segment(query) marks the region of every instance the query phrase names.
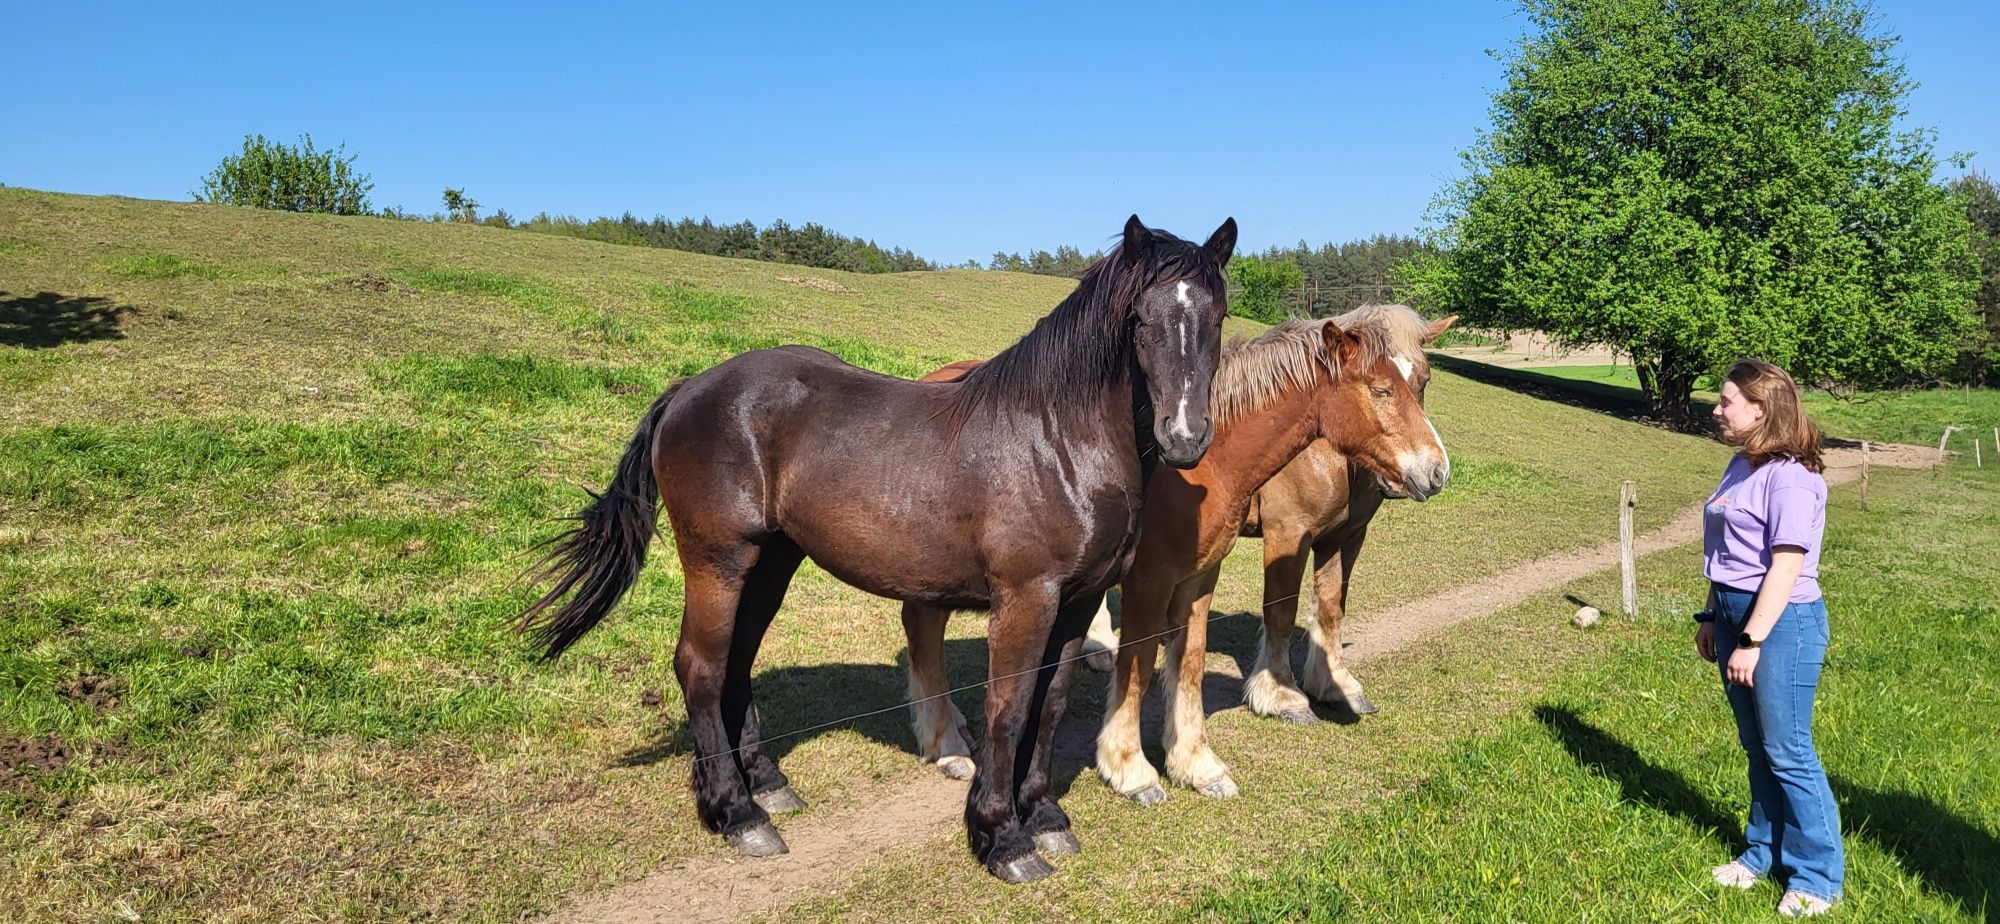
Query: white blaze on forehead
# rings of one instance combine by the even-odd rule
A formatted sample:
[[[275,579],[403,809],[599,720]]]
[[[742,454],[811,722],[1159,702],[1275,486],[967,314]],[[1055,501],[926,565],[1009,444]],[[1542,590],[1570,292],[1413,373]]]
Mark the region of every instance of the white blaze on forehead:
[[[1179,304],[1185,308],[1189,308],[1193,307],[1192,302],[1188,295],[1189,285],[1187,281],[1183,280],[1176,283],[1176,298]]]
[[[1414,370],[1414,364],[1408,359],[1401,357],[1394,357],[1390,360],[1396,367],[1406,381],[1410,380]]]
[[[1190,439],[1194,436],[1187,422],[1187,412],[1188,395],[1191,384],[1191,378],[1184,378],[1183,394],[1180,398],[1176,416],[1170,428],[1173,434],[1183,439]]]
[[[1177,327],[1179,335],[1179,344],[1180,352],[1184,355],[1188,354],[1187,335],[1187,327],[1186,320],[1183,318],[1178,322]]]

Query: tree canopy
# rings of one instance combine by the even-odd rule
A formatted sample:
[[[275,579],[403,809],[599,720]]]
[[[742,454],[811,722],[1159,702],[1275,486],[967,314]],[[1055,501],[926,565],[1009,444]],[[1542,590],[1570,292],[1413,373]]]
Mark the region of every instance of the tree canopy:
[[[1849,0],[1530,0],[1523,5],[1531,30],[1504,59],[1507,83],[1492,99],[1492,125],[1464,155],[1468,175],[1443,190],[1432,211],[1434,254],[1416,260],[1407,273],[1429,305],[1462,313],[1471,325],[1543,330],[1561,345],[1607,344],[1630,353],[1656,414],[1685,419],[1694,378],[1748,354],[1788,367],[1802,381],[1881,386],[1924,380],[1954,363],[1974,328],[1970,308],[1976,285],[1964,211],[1936,181],[1930,134],[1895,130],[1910,85],[1892,52],[1895,39],[1876,30],[1866,9]]]

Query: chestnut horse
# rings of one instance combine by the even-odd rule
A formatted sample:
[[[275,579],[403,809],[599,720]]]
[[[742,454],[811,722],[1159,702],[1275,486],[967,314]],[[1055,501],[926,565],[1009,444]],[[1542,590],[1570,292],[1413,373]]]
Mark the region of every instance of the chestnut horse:
[[[766,856],[787,850],[768,814],[805,807],[767,752],[750,695],[753,660],[797,567],[807,556],[834,576],[869,593],[933,606],[992,610],[986,724],[965,814],[970,847],[993,874],[1010,882],[1032,881],[1054,871],[1039,852],[1072,853],[1079,846],[1051,790],[1051,741],[1089,618],[1132,561],[1147,481],[1159,461],[1184,468],[1199,463],[1213,435],[1208,402],[1227,303],[1223,273],[1237,234],[1229,219],[1199,248],[1131,217],[1115,250],[1086,270],[1075,291],[1018,342],[957,383],[918,383],[853,368],[824,351],[797,346],[747,352],[669,388],[644,416],[608,489],[555,544],[545,575],[555,586],[520,617],[552,658],[598,622],[635,580],[664,502],[683,570],[686,601],[675,661],[694,743],[693,784],[701,823],[747,855]]]
[[[1318,723],[1305,694],[1359,715],[1378,711],[1342,660],[1341,626],[1354,565],[1365,540],[1369,523],[1384,500],[1402,497],[1393,487],[1325,442],[1314,442],[1257,493],[1241,535],[1264,538],[1264,620],[1258,658],[1245,684],[1245,702],[1253,713],[1305,724]],[[1432,372],[1423,347],[1450,327],[1456,315],[1428,323],[1407,305],[1365,306],[1342,316],[1342,324],[1373,323],[1389,331],[1392,359],[1407,376],[1421,402]],[[1302,692],[1292,678],[1289,650],[1309,551],[1316,564],[1307,628]]]
[[[1378,711],[1343,660],[1340,630],[1355,562],[1366,538],[1368,525],[1384,500],[1401,497],[1366,469],[1355,465],[1325,442],[1314,442],[1260,490],[1251,505],[1241,535],[1264,538],[1264,620],[1258,660],[1245,682],[1245,703],[1253,713],[1303,724],[1319,722],[1306,697],[1341,706],[1357,716]],[[1406,365],[1419,400],[1423,400],[1432,371],[1423,347],[1451,327],[1456,315],[1430,323],[1405,305],[1364,306],[1339,317],[1342,325],[1372,324],[1384,329],[1399,371]],[[1301,597],[1300,587],[1309,554],[1317,564],[1307,618],[1307,647],[1302,685],[1293,679],[1288,651]],[[1098,671],[1110,671],[1117,643],[1108,607],[1100,609],[1085,640],[1086,664]]]
[[[1156,471],[1151,479],[1137,556],[1125,579],[1124,643],[1099,745],[1099,769],[1118,791],[1148,804],[1166,797],[1156,774],[1139,752],[1137,704],[1152,673],[1153,654],[1161,634],[1170,634],[1168,701],[1176,720],[1167,732],[1170,775],[1215,796],[1233,795],[1236,787],[1203,741],[1200,693],[1207,609],[1221,561],[1231,549],[1254,492],[1313,440],[1324,438],[1410,496],[1426,497],[1442,487],[1446,474],[1442,449],[1408,382],[1389,358],[1381,332],[1366,326],[1352,331],[1327,320],[1288,322],[1247,343],[1231,343],[1214,380],[1218,433],[1203,463],[1185,472]],[[920,749],[947,773],[962,774],[964,747],[944,687],[941,647],[946,610],[906,604],[903,615],[910,644],[912,694]]]

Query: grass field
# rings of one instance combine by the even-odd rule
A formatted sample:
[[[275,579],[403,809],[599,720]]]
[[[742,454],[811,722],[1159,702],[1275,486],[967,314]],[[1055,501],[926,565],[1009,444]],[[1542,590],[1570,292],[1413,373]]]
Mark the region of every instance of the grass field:
[[[504,627],[535,590],[515,580],[534,545],[603,484],[639,413],[666,382],[746,349],[782,342],[815,343],[861,365],[904,376],[1005,346],[1069,291],[1064,279],[966,271],[869,277],[472,227],[293,215],[0,188],[0,746],[39,753],[40,768],[0,773],[0,905],[22,921],[96,920],[134,910],[149,920],[515,920],[680,858],[724,849],[695,823],[670,656],[679,618],[678,567],[665,540],[624,607],[559,663],[540,665]],[[1441,373],[1430,390],[1434,416],[1454,455],[1453,485],[1433,503],[1391,505],[1377,522],[1352,603],[1357,610],[1385,606],[1614,534],[1618,480],[1641,480],[1643,529],[1702,497],[1724,460],[1719,447]],[[1555,636],[1493,630],[1363,676],[1392,697],[1382,720],[1326,730],[1328,756],[1269,724],[1223,714],[1215,726],[1249,794],[1226,813],[1187,797],[1143,818],[1086,778],[1069,795],[1082,831],[1115,832],[1185,873],[1166,893],[1194,903],[1217,878],[1276,858],[1275,846],[1216,821],[1253,808],[1315,837],[1327,811],[1274,760],[1320,760],[1344,807],[1413,781],[1420,754],[1443,753],[1531,683],[1506,665],[1463,668],[1491,686],[1431,688],[1473,652]],[[904,698],[894,605],[853,592],[808,565],[765,645],[757,692],[768,730],[799,729]],[[777,749],[798,790],[818,808],[851,805],[868,782],[923,775],[901,715],[890,714],[788,740]],[[1255,543],[1245,543],[1228,567],[1217,610],[1242,609],[1257,597]],[[954,677],[977,677],[985,664],[978,620],[958,619],[947,647]],[[1241,619],[1213,636],[1219,658],[1248,651],[1253,640]],[[955,880],[985,875],[956,848],[926,858]],[[1133,892],[1105,889],[1074,907],[1130,908]],[[1102,877],[1067,870],[1047,890],[1084,890]],[[1096,710],[1103,681],[1080,683],[1075,709]],[[1001,914],[998,892],[975,906]]]

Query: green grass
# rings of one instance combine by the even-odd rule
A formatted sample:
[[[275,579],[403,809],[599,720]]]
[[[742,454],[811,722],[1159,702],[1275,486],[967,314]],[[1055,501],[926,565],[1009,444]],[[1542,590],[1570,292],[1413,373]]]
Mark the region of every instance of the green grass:
[[[540,542],[604,483],[639,414],[666,383],[750,348],[806,342],[878,371],[908,376],[1006,346],[1070,290],[1064,279],[971,271],[865,276],[467,227],[57,195],[0,188],[0,240],[24,242],[0,267],[0,587],[0,738],[57,736],[76,750],[68,767],[0,788],[0,905],[25,922],[113,916],[122,901],[160,921],[211,917],[512,920],[673,860],[723,850],[694,820],[670,657],[682,602],[670,536],[621,610],[555,665],[535,663],[506,625],[536,589],[516,580]],[[1432,413],[1454,456],[1455,483],[1430,504],[1391,504],[1377,521],[1352,600],[1363,612],[1610,535],[1619,479],[1641,480],[1641,528],[1654,527],[1705,493],[1724,458],[1713,444],[1543,402],[1442,372],[1431,386]],[[801,728],[904,698],[895,608],[806,567],[761,657],[758,703],[771,730]],[[801,793],[823,811],[853,806],[869,780],[904,781],[932,772],[914,760],[903,717],[892,713],[789,741],[782,759]],[[1301,821],[1317,813],[1276,799],[1284,780],[1252,768],[1298,750],[1297,739],[1224,715],[1216,723],[1264,794],[1241,803]],[[1181,798],[1176,825],[1118,821],[1137,850],[1207,837],[1213,812]],[[1468,731],[1495,688],[1447,699],[1384,679],[1411,717],[1428,708]],[[1440,727],[1393,719],[1356,727],[1373,736],[1345,760],[1428,748]],[[1226,567],[1218,608],[1243,609],[1259,596],[1256,542],[1246,542]],[[979,620],[959,619],[951,629],[951,668],[969,681],[984,665]],[[84,675],[124,679],[120,703],[101,712],[61,691]],[[1078,810],[1108,831],[1127,809],[1077,783]],[[985,875],[950,848],[923,857],[956,877]],[[1219,653],[1248,647],[1241,619],[1217,634]],[[1078,686],[1078,710],[1096,710],[1104,684],[1093,676]],[[350,868],[323,865],[356,850],[374,851]]]
[[[1343,820],[1338,834],[1273,869],[1242,873],[1187,906],[1187,917],[1229,920],[1766,920],[1779,892],[1769,885],[1743,893],[1714,888],[1704,872],[1740,850],[1745,766],[1712,668],[1693,659],[1688,625],[1665,621],[1614,629],[1620,637],[1610,657],[1561,678],[1492,732],[1435,759],[1415,791]],[[2000,559],[1966,552],[1999,544],[2000,477],[1960,467],[1948,482],[1904,474],[1887,483],[1867,515],[1840,502],[1823,564],[1835,638],[1821,689],[1815,734],[1842,810],[1849,860],[1844,917],[1868,921],[1986,920],[2000,905],[2000,780],[1990,770],[2000,763],[2000,632],[2000,611],[1990,593],[2000,582]]]

